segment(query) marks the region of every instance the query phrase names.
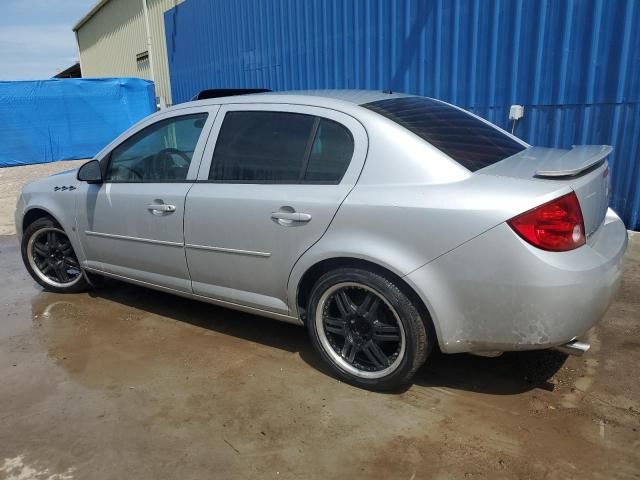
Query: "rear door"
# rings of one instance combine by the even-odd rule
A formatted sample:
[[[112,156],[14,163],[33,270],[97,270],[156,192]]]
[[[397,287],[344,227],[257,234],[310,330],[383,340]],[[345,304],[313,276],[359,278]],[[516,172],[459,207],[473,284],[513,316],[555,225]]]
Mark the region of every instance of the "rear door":
[[[207,145],[197,182],[187,195],[185,221],[185,242],[187,258],[194,293],[217,299],[287,314],[286,286],[289,274],[296,260],[323,235],[340,205],[354,185],[364,164],[367,148],[367,137],[363,126],[351,116],[332,110],[305,106],[262,104],[258,105],[228,105],[222,107],[212,130],[212,141]]]
[[[102,159],[104,182],[99,185],[83,184],[83,200],[78,203],[78,232],[87,259],[86,268],[190,293],[191,287],[184,251],[183,222],[185,196],[196,178],[206,139],[218,107],[176,110],[154,118],[123,139]]]

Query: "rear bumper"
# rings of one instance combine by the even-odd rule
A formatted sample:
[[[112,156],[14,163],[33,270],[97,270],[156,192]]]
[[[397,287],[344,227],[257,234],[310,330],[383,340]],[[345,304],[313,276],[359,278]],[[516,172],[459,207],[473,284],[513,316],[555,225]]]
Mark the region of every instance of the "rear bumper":
[[[466,352],[530,350],[553,347],[564,344],[585,332],[603,316],[619,287],[623,256],[627,246],[627,232],[623,223],[610,208],[603,224],[588,240],[586,245],[570,252],[557,253],[544,251],[531,246],[519,237],[505,224],[501,224],[406,276],[405,280],[415,288],[430,309],[442,351],[449,353]]]

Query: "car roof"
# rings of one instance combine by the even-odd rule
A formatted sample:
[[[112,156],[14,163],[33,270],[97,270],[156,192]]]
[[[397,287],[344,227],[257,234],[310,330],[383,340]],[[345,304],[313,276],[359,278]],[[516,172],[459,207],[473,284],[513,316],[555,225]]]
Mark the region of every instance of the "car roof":
[[[387,99],[412,96],[404,93],[376,90],[336,89],[318,90],[304,90],[284,92],[275,92],[265,93],[261,95],[288,95],[292,94],[305,96],[318,97],[338,100],[359,105]]]
[[[305,90],[272,92],[238,95],[193,101],[176,105],[172,108],[179,108],[212,105],[247,103],[291,103],[318,106],[328,106],[340,104],[344,106],[354,106],[382,100],[414,96],[404,93],[388,92],[377,90],[350,90],[329,89],[325,90]]]

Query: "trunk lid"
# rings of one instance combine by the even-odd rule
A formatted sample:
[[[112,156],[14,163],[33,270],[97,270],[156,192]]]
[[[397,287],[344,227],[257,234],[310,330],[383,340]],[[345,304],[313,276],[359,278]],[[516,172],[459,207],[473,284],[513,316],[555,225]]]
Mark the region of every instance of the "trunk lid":
[[[579,200],[585,225],[585,232],[587,236],[593,233],[602,223],[605,217],[609,201],[609,189],[608,164],[606,157],[612,152],[612,147],[605,145],[588,145],[586,146],[574,146],[571,150],[539,147],[530,147],[504,160],[483,169],[477,173],[528,179],[556,183],[560,186],[568,186],[574,190]]]

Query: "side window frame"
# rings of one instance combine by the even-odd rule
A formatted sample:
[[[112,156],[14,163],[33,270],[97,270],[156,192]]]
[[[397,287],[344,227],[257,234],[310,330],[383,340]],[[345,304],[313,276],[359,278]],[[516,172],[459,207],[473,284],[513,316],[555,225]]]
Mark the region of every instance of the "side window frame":
[[[186,178],[182,180],[144,181],[119,181],[105,180],[105,184],[177,183],[191,183],[195,182],[202,163],[203,155],[220,107],[219,105],[209,105],[201,107],[191,107],[159,112],[151,115],[131,127],[115,139],[99,152],[94,158],[99,160],[103,176],[106,176],[111,160],[111,156],[114,150],[134,136],[146,129],[160,122],[174,118],[178,118],[196,114],[207,114],[204,126],[193,153]]]
[[[368,137],[365,129],[361,123],[353,117],[347,114],[336,110],[320,107],[292,104],[264,103],[238,103],[222,105],[214,123],[203,157],[202,163],[197,179],[198,183],[228,184],[233,185],[254,185],[258,184],[271,185],[326,185],[355,184],[364,164],[368,147]],[[311,116],[315,118],[298,181],[249,181],[209,180],[209,174],[217,141],[226,113],[237,111],[258,111],[292,113],[297,113]],[[342,126],[350,135],[353,142],[353,151],[349,164],[338,182],[319,181],[310,181],[304,179],[310,156],[310,151],[316,138],[319,124],[321,119],[331,120]]]

